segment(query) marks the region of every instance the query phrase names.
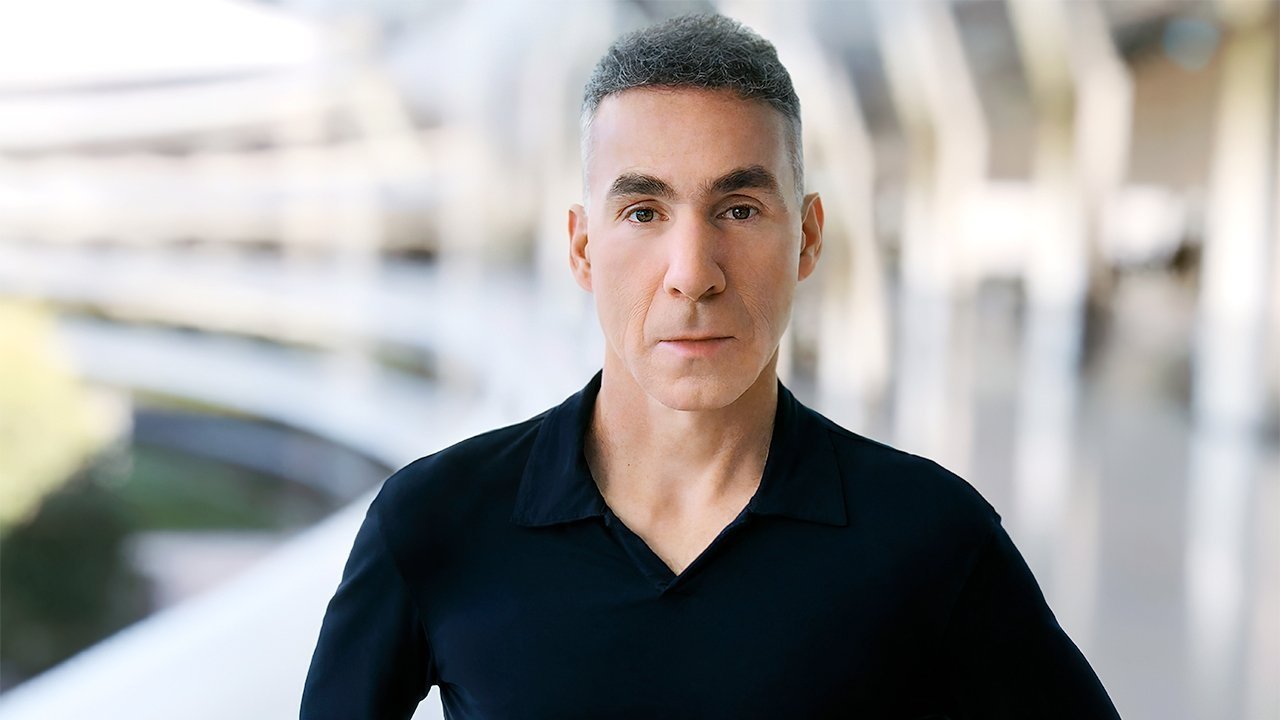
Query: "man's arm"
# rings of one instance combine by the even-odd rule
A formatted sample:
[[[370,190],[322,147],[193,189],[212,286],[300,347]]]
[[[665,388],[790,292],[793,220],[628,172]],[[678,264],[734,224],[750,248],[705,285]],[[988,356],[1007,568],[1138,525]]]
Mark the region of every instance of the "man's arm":
[[[1028,566],[1001,525],[997,522],[958,598],[946,632],[943,664],[947,669],[956,718],[1086,718],[1104,720],[1120,718],[1107,693],[1086,659],[1058,624]]]
[[[415,604],[390,553],[381,528],[375,500],[357,535],[339,586],[327,609],[303,692],[300,716],[303,720],[374,718],[409,718],[436,679],[425,632]]]

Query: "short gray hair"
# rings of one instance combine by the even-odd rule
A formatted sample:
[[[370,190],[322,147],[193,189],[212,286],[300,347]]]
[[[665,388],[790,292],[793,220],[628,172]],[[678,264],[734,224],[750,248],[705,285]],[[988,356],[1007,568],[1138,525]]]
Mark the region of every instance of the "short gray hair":
[[[613,43],[597,63],[586,84],[581,111],[581,133],[584,186],[590,150],[590,129],[599,105],[607,96],[631,89],[652,86],[678,88],[728,89],[744,99],[763,101],[782,113],[786,122],[786,142],[795,180],[797,197],[803,197],[803,156],[801,134],[800,105],[788,72],[780,61],[773,44],[739,22],[718,14],[695,14],[679,16],[623,36]]]

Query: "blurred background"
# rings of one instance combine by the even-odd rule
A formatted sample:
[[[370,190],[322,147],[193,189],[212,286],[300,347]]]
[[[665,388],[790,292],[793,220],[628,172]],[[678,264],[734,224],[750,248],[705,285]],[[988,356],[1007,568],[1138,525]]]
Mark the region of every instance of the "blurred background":
[[[802,288],[779,368],[798,397],[855,431],[938,460],[974,484],[999,510],[1064,626],[1090,660],[1126,719],[1280,718],[1280,71],[1280,7],[1276,3],[1060,0],[704,2],[313,0],[51,0],[0,5],[0,714],[8,719],[293,717],[322,616],[370,497],[391,470],[479,431],[525,419],[576,391],[599,365],[602,347],[591,301],[567,273],[565,211],[581,194],[576,111],[591,64],[618,34],[685,11],[720,10],[774,41],[802,99],[809,189],[822,192],[829,222],[822,266]],[[441,717],[437,690],[416,717]]]

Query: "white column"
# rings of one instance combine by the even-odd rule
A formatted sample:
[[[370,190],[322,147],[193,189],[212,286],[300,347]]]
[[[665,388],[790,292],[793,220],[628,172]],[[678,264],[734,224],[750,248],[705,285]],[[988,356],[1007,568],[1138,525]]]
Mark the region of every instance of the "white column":
[[[1096,492],[1087,492],[1074,480],[1083,469],[1075,466],[1076,420],[1085,305],[1089,284],[1089,235],[1104,195],[1117,187],[1126,155],[1131,99],[1127,73],[1113,48],[1103,16],[1095,3],[1017,0],[1008,7],[1038,118],[1033,151],[1032,186],[1034,235],[1028,236],[1024,280],[1028,307],[1023,334],[1023,354],[1014,471],[1014,522],[1020,546],[1062,619],[1078,640],[1090,630],[1096,581],[1096,508],[1079,506],[1082,500],[1096,500]]]
[[[1275,179],[1272,124],[1275,120],[1276,38],[1265,18],[1274,7],[1265,2],[1221,4],[1220,9],[1229,27],[1224,45],[1209,189],[1205,241],[1194,351],[1193,406],[1194,418],[1188,503],[1187,590],[1197,718],[1239,716],[1238,686],[1242,665],[1244,603],[1248,590],[1245,560],[1250,505],[1254,496],[1259,456],[1256,434],[1263,411],[1264,372],[1262,366],[1268,279],[1274,211],[1271,185]]]
[[[896,442],[909,451],[929,455],[964,475],[970,446],[969,408],[956,406],[955,397],[965,398],[956,383],[967,379],[951,373],[953,344],[951,310],[964,234],[964,211],[984,182],[989,135],[950,7],[938,2],[877,3],[877,25],[891,93],[908,144],[908,172],[904,189],[894,402]]]

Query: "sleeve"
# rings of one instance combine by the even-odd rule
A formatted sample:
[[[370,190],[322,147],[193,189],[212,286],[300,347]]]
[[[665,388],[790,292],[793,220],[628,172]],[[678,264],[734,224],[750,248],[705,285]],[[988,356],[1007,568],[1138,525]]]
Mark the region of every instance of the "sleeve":
[[[390,553],[379,521],[376,500],[357,534],[336,593],[328,605],[304,687],[300,715],[301,720],[409,718],[436,680],[425,631],[418,610]]]
[[[1116,709],[1087,660],[1059,625],[1025,561],[997,519],[994,530],[985,543],[953,609],[944,640],[943,660],[953,705],[953,718],[960,719],[1065,718],[1120,719]]]

